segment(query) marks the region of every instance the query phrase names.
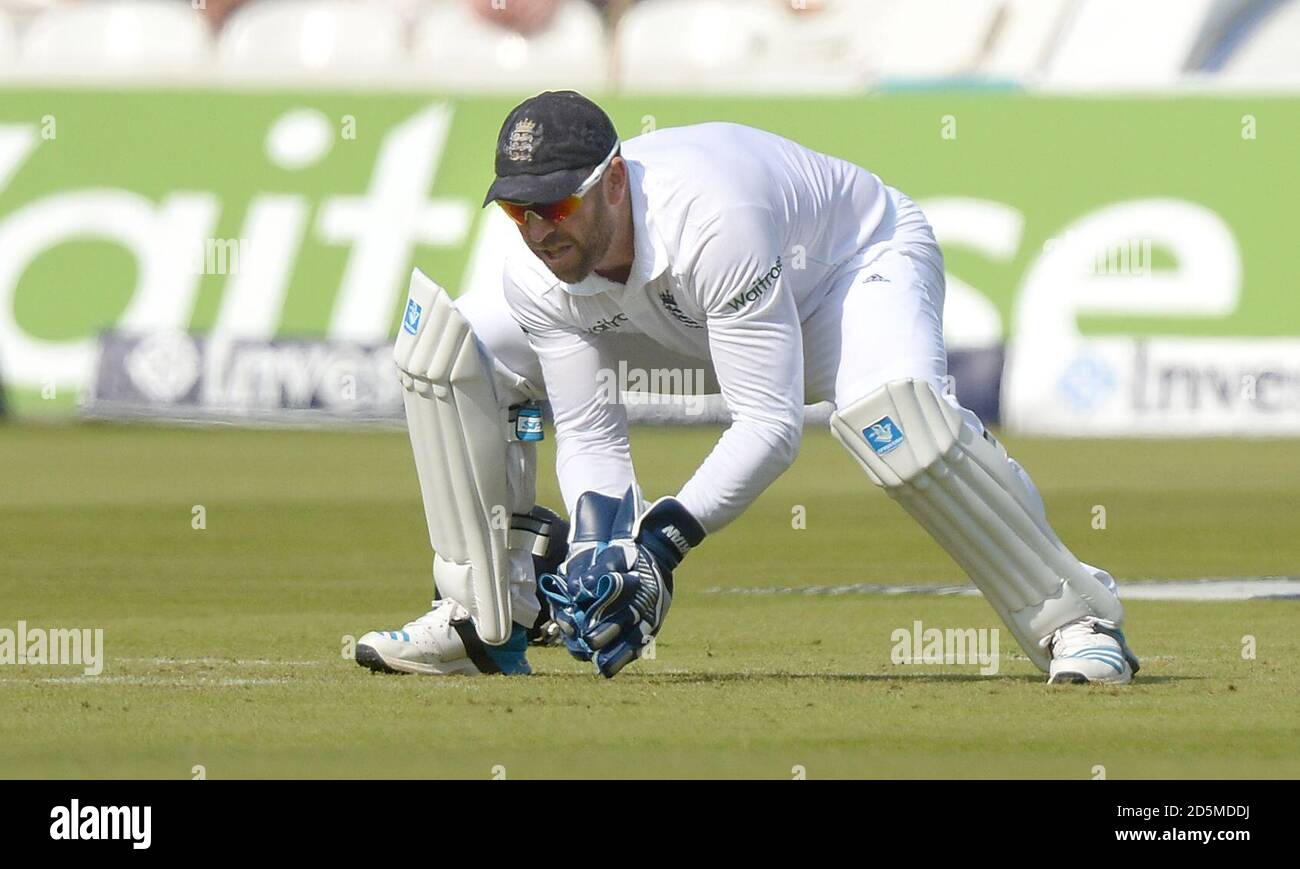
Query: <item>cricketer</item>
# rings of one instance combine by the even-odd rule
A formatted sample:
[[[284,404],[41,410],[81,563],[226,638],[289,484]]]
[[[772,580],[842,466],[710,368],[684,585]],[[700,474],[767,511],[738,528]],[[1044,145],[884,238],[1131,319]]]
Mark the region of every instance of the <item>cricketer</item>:
[[[456,300],[416,270],[395,351],[434,557],[435,600],[431,611],[396,630],[367,632],[357,643],[356,661],[377,671],[529,674],[528,645],[558,636],[572,654],[611,678],[640,655],[662,626],[671,604],[675,572],[689,552],[732,522],[795,460],[801,442],[805,401],[830,400],[832,433],[873,484],[895,499],[963,568],[1049,682],[1129,682],[1139,666],[1121,630],[1123,611],[1110,573],[1079,561],[1054,534],[1034,483],[973,414],[945,386],[947,367],[942,324],[945,287],[943,256],[924,214],[909,198],[863,168],[754,128],[718,122],[660,130],[621,142],[607,113],[579,93],[564,90],[531,97],[509,113],[497,138],[494,179],[484,204],[496,202],[519,228],[517,244],[504,259],[500,292],[469,293]],[[697,471],[675,495],[644,502],[630,456],[626,409],[597,384],[627,359],[646,368],[703,367],[723,398],[731,421]],[[553,413],[557,473],[569,521],[535,504],[536,448],[544,399]]]

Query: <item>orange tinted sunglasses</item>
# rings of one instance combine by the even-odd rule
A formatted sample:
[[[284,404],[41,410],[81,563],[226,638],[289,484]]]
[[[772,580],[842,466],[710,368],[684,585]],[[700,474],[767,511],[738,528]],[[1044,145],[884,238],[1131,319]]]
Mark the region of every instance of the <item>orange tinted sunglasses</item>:
[[[547,222],[558,223],[562,222],[574,214],[581,205],[583,196],[595,185],[618,152],[620,143],[616,142],[610,153],[592,172],[573,194],[559,201],[550,203],[520,203],[497,199],[497,203],[508,216],[518,225],[522,226],[526,224],[528,214],[532,213]]]

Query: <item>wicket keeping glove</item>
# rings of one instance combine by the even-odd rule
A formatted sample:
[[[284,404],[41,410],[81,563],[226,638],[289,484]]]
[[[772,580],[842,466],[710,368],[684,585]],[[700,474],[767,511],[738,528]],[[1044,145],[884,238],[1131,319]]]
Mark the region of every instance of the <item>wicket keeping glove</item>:
[[[608,545],[611,531],[621,503],[619,499],[590,491],[579,496],[572,518],[572,534],[566,559],[554,573],[544,573],[537,576],[538,589],[548,601],[551,617],[559,630],[561,638],[573,656],[586,662],[591,659],[591,650],[579,641],[573,602],[565,577],[582,573],[590,567],[597,553]]]
[[[546,575],[539,581],[570,652],[580,660],[595,660],[598,672],[609,679],[641,654],[662,625],[671,602],[674,570],[689,550],[703,541],[706,531],[674,497],[661,498],[642,514],[642,502],[633,486],[620,501],[591,492],[580,497],[574,520],[574,539],[569,560],[558,575]]]

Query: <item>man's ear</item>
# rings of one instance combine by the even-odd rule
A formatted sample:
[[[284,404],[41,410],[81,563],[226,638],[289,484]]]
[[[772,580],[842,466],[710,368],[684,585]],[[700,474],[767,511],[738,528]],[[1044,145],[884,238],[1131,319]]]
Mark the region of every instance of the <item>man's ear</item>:
[[[603,180],[604,194],[607,203],[612,206],[619,205],[627,195],[628,189],[628,169],[621,155],[614,158],[607,169]]]

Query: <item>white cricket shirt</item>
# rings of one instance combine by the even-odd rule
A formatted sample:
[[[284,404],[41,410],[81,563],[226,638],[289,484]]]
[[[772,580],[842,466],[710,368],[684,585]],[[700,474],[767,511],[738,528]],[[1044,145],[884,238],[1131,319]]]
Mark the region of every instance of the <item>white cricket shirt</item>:
[[[626,286],[593,274],[578,284],[561,283],[519,238],[506,259],[503,274],[506,299],[540,360],[555,419],[558,477],[570,514],[578,497],[588,489],[619,496],[634,479],[624,407],[606,400],[611,347],[621,334],[642,333],[667,348],[712,363],[733,422],[677,496],[710,533],[739,515],[796,457],[801,436],[804,401],[804,361],[800,323],[815,311],[840,267],[873,242],[889,207],[888,190],[875,175],[853,164],[808,149],[774,134],[735,124],[711,123],[656,131],[624,142],[621,153],[628,165],[634,233],[634,259]]]

